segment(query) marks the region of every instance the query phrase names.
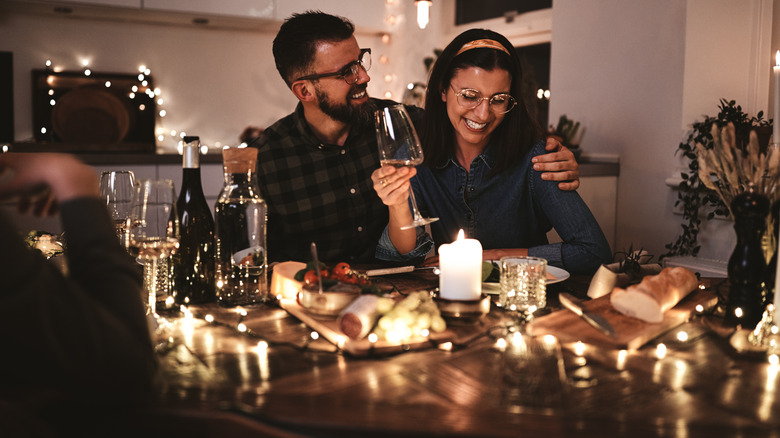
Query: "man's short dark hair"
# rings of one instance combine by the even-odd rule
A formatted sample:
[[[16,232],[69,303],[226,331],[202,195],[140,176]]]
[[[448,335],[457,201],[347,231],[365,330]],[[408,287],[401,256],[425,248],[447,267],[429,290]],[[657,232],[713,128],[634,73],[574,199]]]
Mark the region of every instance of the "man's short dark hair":
[[[332,15],[317,11],[310,10],[299,14],[294,14],[283,23],[273,43],[273,52],[276,68],[289,87],[296,78],[306,74],[312,74],[308,70],[313,62],[317,45],[321,42],[337,42],[342,41],[352,36],[354,32],[354,25],[346,18]]]

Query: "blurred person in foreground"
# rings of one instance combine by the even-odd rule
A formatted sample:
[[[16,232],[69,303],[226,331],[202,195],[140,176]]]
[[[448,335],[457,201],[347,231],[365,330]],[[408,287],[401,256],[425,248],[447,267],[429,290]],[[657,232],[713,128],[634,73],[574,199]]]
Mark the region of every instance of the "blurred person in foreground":
[[[349,20],[317,11],[308,11],[290,16],[281,27],[273,43],[273,52],[277,70],[299,102],[294,112],[267,128],[253,146],[258,147],[258,177],[262,194],[268,205],[268,261],[311,261],[310,244],[316,242],[321,260],[375,262],[377,243],[388,221],[388,212],[372,187],[371,173],[380,165],[374,122],[374,110],[397,103],[393,101],[370,98],[367,92],[372,49],[360,47],[354,35],[354,26]],[[562,190],[575,190],[579,185],[577,164],[572,153],[552,139],[546,148],[557,152],[535,157],[537,170],[544,171],[543,178],[559,182]],[[413,120],[419,120],[422,109],[406,106]]]
[[[471,29],[457,36],[443,51],[434,64],[427,87],[424,117],[419,129],[425,162],[416,168],[381,167],[373,172],[374,188],[388,207],[390,220],[378,249],[379,258],[391,261],[413,260],[425,255],[431,246],[430,239],[421,229],[402,230],[400,226],[411,222],[412,218],[408,203],[410,183],[422,216],[440,218],[430,226],[435,248],[455,240],[460,228],[469,237],[479,240],[483,248],[483,260],[497,260],[504,256],[534,256],[546,259],[549,264],[576,273],[593,274],[601,264],[610,262],[612,254],[605,236],[585,203],[575,191],[561,191],[556,183],[545,179],[533,164],[533,158],[545,153],[544,133],[529,114],[521,96],[522,74],[518,55],[507,39],[495,32],[483,29]],[[548,244],[547,233],[552,227],[558,232],[563,242]]]
[[[30,248],[8,218],[0,214],[0,343],[3,347],[0,375],[0,436],[125,436],[152,402],[153,383],[157,367],[141,298],[142,281],[138,267],[116,238],[113,221],[99,196],[97,176],[91,168],[70,155],[35,153],[0,153],[0,201],[17,203],[21,210],[33,209],[38,215],[59,212],[66,238],[67,276],[39,252]]]

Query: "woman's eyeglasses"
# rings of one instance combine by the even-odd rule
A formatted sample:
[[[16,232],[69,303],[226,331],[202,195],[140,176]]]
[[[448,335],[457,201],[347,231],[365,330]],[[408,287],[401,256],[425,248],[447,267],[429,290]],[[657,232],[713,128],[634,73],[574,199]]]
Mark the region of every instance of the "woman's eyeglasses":
[[[360,68],[367,72],[371,66],[371,48],[365,48],[360,51],[358,59],[348,64],[339,71],[330,73],[306,75],[295,80],[297,81],[304,80],[314,80],[329,77],[335,77],[343,79],[346,83],[351,85],[356,83],[358,80],[360,72]]]
[[[458,91],[454,89],[458,104],[466,108],[471,109],[475,108],[484,100],[488,100],[489,106],[490,109],[499,114],[507,113],[515,107],[517,101],[510,94],[504,93],[498,93],[488,97],[483,97],[480,92],[472,89],[462,89]]]

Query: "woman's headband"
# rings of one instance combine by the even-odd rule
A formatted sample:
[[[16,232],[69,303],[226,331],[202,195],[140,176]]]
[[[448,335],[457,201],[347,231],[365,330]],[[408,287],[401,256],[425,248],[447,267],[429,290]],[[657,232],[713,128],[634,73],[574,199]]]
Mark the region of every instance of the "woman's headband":
[[[479,48],[488,48],[496,50],[502,51],[509,55],[509,52],[503,45],[496,41],[491,39],[479,39],[477,40],[471,41],[464,44],[458,51],[455,56],[457,56],[462,53],[469,50]]]

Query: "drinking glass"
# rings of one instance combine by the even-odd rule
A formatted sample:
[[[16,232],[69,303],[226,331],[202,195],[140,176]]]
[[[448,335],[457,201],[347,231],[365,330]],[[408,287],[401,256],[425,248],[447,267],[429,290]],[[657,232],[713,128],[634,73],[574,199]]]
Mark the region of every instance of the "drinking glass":
[[[176,210],[174,187],[172,180],[144,180],[137,185],[131,202],[128,252],[137,258],[138,262],[144,264],[144,286],[145,290],[144,299],[147,309],[147,314],[156,317],[156,306],[158,290],[158,282],[155,277],[158,270],[158,264],[167,259],[179,246],[179,227]]]
[[[547,261],[541,258],[533,257],[515,257],[511,256],[500,258],[500,288],[498,305],[508,310],[515,311],[526,317],[533,314],[537,310],[546,307],[546,271]]]
[[[559,341],[554,336],[533,336],[521,331],[515,331],[506,338],[506,346],[501,357],[501,404],[511,412],[546,412],[563,408],[565,404],[564,396],[567,381],[563,358]]]
[[[114,222],[118,237],[123,245],[127,247],[127,220],[129,216],[131,203],[135,182],[135,178],[132,171],[102,171],[100,179],[100,194],[107,206]]]
[[[420,141],[408,114],[402,105],[395,105],[380,109],[375,112],[375,122],[381,166],[393,166],[397,168],[406,167],[413,167],[423,162],[423,153]],[[413,217],[413,221],[409,224],[401,227],[401,229],[408,229],[429,224],[439,219],[437,218],[423,218],[418,209],[412,188],[410,187],[409,191],[410,201]]]

